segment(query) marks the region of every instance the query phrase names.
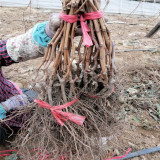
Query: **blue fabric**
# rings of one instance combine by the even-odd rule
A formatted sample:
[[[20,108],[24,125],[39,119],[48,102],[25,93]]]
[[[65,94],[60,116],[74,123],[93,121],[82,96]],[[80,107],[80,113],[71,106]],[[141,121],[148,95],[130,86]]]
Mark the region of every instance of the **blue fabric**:
[[[4,109],[2,105],[0,103],[0,119],[2,119],[6,118],[6,113],[7,113]]]
[[[47,46],[47,45],[51,40],[50,36],[49,38],[48,36],[45,32],[45,28],[48,21],[41,23],[39,23],[36,25],[35,26],[32,30],[32,41],[38,46],[48,47]]]
[[[34,102],[34,98],[35,100],[38,96],[38,95],[35,91],[27,89],[21,89],[24,95],[25,94],[26,95],[28,100],[30,103]]]

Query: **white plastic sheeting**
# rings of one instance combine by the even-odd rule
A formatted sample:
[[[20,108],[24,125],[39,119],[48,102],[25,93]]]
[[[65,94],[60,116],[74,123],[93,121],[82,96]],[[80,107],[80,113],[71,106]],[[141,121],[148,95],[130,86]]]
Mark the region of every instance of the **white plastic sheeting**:
[[[135,1],[129,0],[110,0],[110,2],[107,8],[106,8],[105,12],[112,13],[123,13],[128,14],[133,13],[131,14],[148,15],[159,15],[160,13],[160,3],[156,3],[156,0],[154,0],[154,3],[145,2],[145,0],[143,0],[144,2]],[[61,0],[31,0],[31,6],[37,8],[48,8],[57,9],[61,9]],[[28,6],[30,0],[9,0],[0,0],[0,6],[21,7],[19,6]],[[106,0],[101,0],[102,2],[102,10],[105,6],[106,2]]]

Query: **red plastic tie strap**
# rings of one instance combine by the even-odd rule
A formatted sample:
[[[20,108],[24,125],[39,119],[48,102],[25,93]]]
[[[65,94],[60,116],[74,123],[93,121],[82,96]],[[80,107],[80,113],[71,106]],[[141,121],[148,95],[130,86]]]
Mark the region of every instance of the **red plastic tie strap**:
[[[78,20],[78,15],[68,15],[64,13],[60,13],[60,18],[65,21],[71,23],[77,22]]]
[[[0,154],[0,157],[8,157],[12,155],[10,152],[17,152],[20,150],[3,150],[5,151],[0,151],[0,153],[6,153],[4,154]],[[41,158],[37,160],[45,160],[49,158],[49,154],[48,153],[43,157],[45,158]],[[34,149],[30,151],[34,152],[32,151],[38,151],[38,149]],[[17,153],[17,155],[22,155],[22,153]],[[41,155],[41,152],[39,152],[39,155]],[[51,158],[50,160],[52,160]]]
[[[120,159],[121,159],[125,158],[132,149],[130,148],[129,148],[126,153],[122,156],[110,158],[111,159],[102,159],[105,160],[112,160],[117,159],[115,160]]]
[[[83,116],[77,115],[72,113],[66,112],[61,111],[61,110],[70,106],[76,102],[78,101],[78,99],[74,99],[74,100],[63,105],[55,106],[51,106],[47,103],[41,100],[39,100],[35,99],[34,102],[38,104],[40,107],[45,108],[51,110],[51,112],[53,116],[58,123],[58,124],[62,126],[65,124],[63,123],[69,120],[72,121],[77,124],[79,125],[83,125],[84,120],[85,122],[85,117]]]
[[[12,155],[11,154],[7,152],[15,152],[19,150],[3,150],[5,151],[0,151],[0,157],[4,157]]]
[[[103,12],[101,11],[97,11],[88,13],[80,14],[80,17],[81,27],[83,35],[83,44],[88,47],[93,45],[92,40],[88,33],[89,31],[90,33],[90,29],[85,21],[88,20],[93,20],[98,19],[103,17]],[[77,22],[78,20],[78,15],[68,15],[64,13],[60,13],[60,18],[65,21],[71,23]]]

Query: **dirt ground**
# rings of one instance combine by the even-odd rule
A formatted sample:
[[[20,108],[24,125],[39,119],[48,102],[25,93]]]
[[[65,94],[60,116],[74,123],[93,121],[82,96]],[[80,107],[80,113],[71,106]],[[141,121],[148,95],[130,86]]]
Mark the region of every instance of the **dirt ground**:
[[[160,21],[160,17],[151,17],[127,15],[106,15],[108,22],[108,26],[111,31],[113,40],[116,47],[116,57],[115,61],[116,65],[116,87],[114,95],[113,94],[114,106],[118,114],[117,119],[124,124],[121,130],[109,137],[107,143],[107,148],[116,155],[122,154],[121,150],[123,147],[123,153],[125,153],[124,149],[132,148],[132,151],[137,151],[143,149],[160,146],[160,30],[156,35],[151,38],[146,38],[145,36],[152,28],[155,25]],[[53,10],[43,10],[20,8],[0,8],[0,40],[4,40],[23,33],[32,27],[38,22],[41,22],[48,19],[49,16]],[[30,87],[35,70],[43,58],[40,58],[31,60],[6,67],[2,67],[5,77],[12,81],[17,83],[21,88],[30,88]],[[160,160],[160,152],[155,153],[134,158],[132,160]],[[156,48],[149,51],[136,51],[122,52],[122,50],[131,49],[147,49],[149,48]],[[0,146],[0,150],[3,150],[3,146]],[[118,142],[118,146],[114,145]]]

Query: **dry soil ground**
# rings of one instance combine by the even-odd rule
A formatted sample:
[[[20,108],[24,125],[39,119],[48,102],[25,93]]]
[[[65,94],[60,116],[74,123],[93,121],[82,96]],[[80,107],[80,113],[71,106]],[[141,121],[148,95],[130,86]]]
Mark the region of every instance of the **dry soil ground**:
[[[116,63],[116,93],[113,95],[114,105],[118,114],[117,119],[124,124],[121,131],[117,134],[110,136],[106,146],[108,150],[117,154],[123,153],[122,152],[121,148],[126,149],[130,147],[135,151],[142,149],[158,146],[160,146],[160,73],[160,31],[152,38],[146,38],[145,36],[160,19],[159,17],[149,17],[128,15],[105,15],[108,19],[108,26],[112,33],[112,38],[115,43],[116,50],[129,49],[137,49],[158,48],[150,51],[143,51],[117,52],[115,61]],[[4,40],[23,33],[28,29],[34,26],[37,22],[41,22],[48,19],[50,13],[55,11],[47,12],[50,10],[43,10],[19,8],[0,8],[0,40]],[[29,88],[34,71],[43,58],[40,58],[31,60],[6,67],[2,67],[5,77],[17,83],[21,88]],[[133,158],[133,160],[160,160],[160,152],[143,156],[137,158]],[[4,146],[1,146],[0,150],[2,150]],[[118,143],[118,146],[114,145]]]

